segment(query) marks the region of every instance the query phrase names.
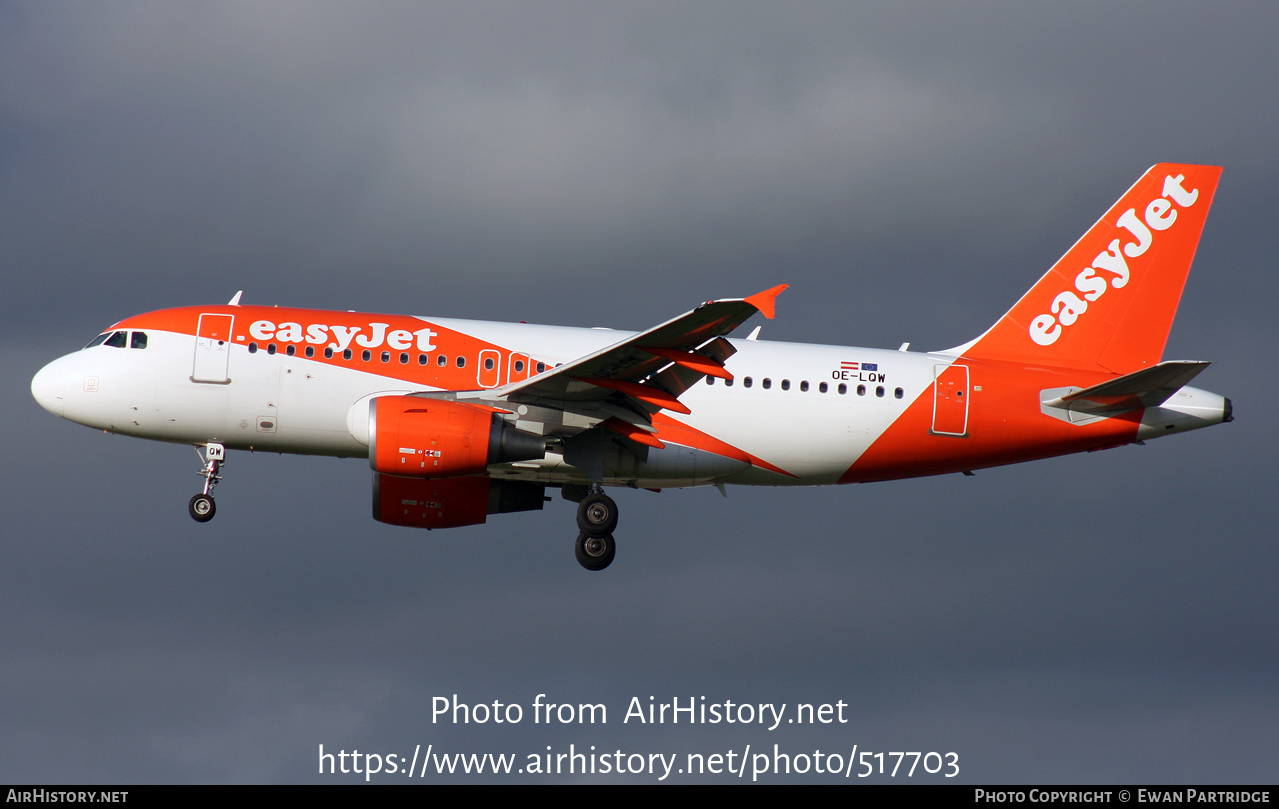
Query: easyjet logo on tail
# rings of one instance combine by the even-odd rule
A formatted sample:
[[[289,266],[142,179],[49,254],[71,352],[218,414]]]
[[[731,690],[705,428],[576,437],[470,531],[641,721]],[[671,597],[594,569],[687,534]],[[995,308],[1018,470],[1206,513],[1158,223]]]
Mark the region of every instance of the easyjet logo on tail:
[[[1122,244],[1119,238],[1113,239],[1106,250],[1097,255],[1075,278],[1074,289],[1061,292],[1053,299],[1049,312],[1034,317],[1029,328],[1029,336],[1039,346],[1050,346],[1059,339],[1064,329],[1072,325],[1087,312],[1090,303],[1095,302],[1110,288],[1121,289],[1127,285],[1130,275],[1127,259],[1141,256],[1152,246],[1156,233],[1168,230],[1176,221],[1179,208],[1189,208],[1199,197],[1198,189],[1187,191],[1183,186],[1185,175],[1165,177],[1161,195],[1146,205],[1143,217],[1138,217],[1136,208],[1129,208],[1115,222],[1136,240]]]

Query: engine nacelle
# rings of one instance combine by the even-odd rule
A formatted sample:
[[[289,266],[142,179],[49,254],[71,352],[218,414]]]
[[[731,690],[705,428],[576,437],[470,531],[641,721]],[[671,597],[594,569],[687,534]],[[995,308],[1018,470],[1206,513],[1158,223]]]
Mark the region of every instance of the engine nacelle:
[[[373,400],[369,407],[369,465],[377,472],[400,476],[428,478],[446,478],[483,474],[490,464],[545,458],[545,440],[540,436],[510,427],[492,408],[453,401],[411,396],[383,396]]]
[[[379,521],[400,526],[431,529],[457,527],[484,523],[488,514],[543,509],[545,485],[513,481],[492,480],[486,477],[461,477],[445,479],[412,478],[378,474],[374,476],[373,499],[373,517]]]

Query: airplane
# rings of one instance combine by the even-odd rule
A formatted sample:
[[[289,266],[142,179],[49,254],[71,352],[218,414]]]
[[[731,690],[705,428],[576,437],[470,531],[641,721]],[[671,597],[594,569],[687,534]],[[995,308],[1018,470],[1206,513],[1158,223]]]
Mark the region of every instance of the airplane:
[[[954,473],[1130,444],[1233,420],[1231,400],[1187,385],[1209,362],[1160,360],[1222,169],[1210,166],[1159,164],[1148,170],[1004,316],[979,337],[952,349],[927,352],[784,343],[728,336],[756,313],[772,319],[783,284],[741,299],[715,300],[642,332],[244,305],[238,292],[227,305],[164,309],[120,320],[78,351],[49,363],[32,379],[32,394],[44,408],[65,419],[109,432],[196,446],[205,485],[189,502],[189,513],[199,523],[213,519],[227,449],[366,458],[371,466],[373,517],[391,525],[431,529],[481,524],[492,514],[543,509],[548,486],[577,504],[576,560],[588,570],[604,570],[615,558],[618,508],[604,487],[791,486],[846,484]]]

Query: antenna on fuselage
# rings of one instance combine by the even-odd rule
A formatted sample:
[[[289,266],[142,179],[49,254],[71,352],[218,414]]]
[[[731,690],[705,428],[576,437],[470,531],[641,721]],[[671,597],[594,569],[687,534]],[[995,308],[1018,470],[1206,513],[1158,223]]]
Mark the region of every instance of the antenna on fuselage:
[[[228,303],[228,305],[233,306],[239,306],[241,297],[243,293],[243,290],[240,290],[234,295]]]

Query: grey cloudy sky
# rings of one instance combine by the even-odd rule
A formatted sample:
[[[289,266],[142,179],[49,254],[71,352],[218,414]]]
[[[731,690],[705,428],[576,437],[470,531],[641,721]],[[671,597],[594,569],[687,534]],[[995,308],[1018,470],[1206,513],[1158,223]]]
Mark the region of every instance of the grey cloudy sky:
[[[520,754],[580,747],[641,752],[898,750],[957,751],[963,782],[1274,781],[1279,735],[1273,425],[1275,309],[1278,17],[1274,4],[592,3],[7,3],[0,4],[0,229],[2,298],[4,567],[0,570],[0,782],[319,782],[317,748],[412,754],[412,747]],[[223,301],[242,288],[247,302],[642,329],[703,301],[790,283],[763,338],[885,347],[957,345],[983,331],[1152,163],[1212,163],[1226,168],[1165,356],[1215,361],[1196,383],[1234,399],[1236,423],[1135,447],[959,476],[834,489],[622,492],[618,560],[605,574],[586,574],[572,559],[572,506],[427,535],[369,519],[369,471],[361,461],[233,454],[214,523],[195,525],[183,506],[198,484],[192,450],[96,433],[45,414],[28,394],[31,375],[121,317],[156,308]],[[628,700],[847,702],[849,723],[812,728],[622,724]],[[456,693],[465,702],[601,702],[610,710],[606,727],[431,724],[431,699]]]

